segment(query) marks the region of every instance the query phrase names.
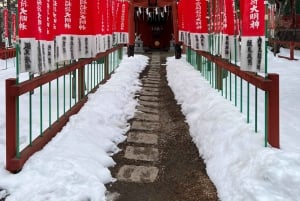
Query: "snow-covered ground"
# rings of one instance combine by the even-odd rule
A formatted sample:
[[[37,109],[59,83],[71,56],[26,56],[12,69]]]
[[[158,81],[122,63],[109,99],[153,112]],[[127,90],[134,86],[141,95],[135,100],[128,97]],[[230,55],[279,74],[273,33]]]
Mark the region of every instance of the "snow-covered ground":
[[[186,117],[192,137],[207,165],[208,174],[216,186],[221,201],[295,201],[300,200],[300,149],[298,145],[300,141],[300,102],[300,90],[299,86],[300,76],[300,61],[291,61],[280,59],[269,54],[269,72],[280,73],[280,114],[281,150],[263,147],[264,136],[262,132],[254,133],[253,123],[247,124],[243,113],[211,87],[207,81],[183,59],[179,61],[169,57],[167,64],[167,72],[168,80],[177,100],[182,106],[182,110]],[[8,67],[5,71],[6,62],[0,60],[0,187],[8,190],[0,192],[0,199],[6,193],[10,194],[6,201],[12,201],[77,200],[105,200],[105,188],[104,184],[113,180],[107,167],[114,165],[111,155],[118,151],[117,144],[125,139],[124,133],[128,130],[127,120],[132,117],[137,103],[134,99],[134,93],[141,88],[138,76],[147,63],[147,57],[137,55],[133,58],[125,58],[109,82],[102,86],[96,93],[89,96],[89,101],[78,114],[74,116],[57,137],[56,137],[42,150],[29,159],[20,173],[16,174],[11,174],[5,170],[5,86],[4,80],[15,75],[15,69],[12,60],[8,61]],[[282,49],[281,55],[288,54],[287,50]],[[300,58],[300,52],[296,50],[296,58]]]

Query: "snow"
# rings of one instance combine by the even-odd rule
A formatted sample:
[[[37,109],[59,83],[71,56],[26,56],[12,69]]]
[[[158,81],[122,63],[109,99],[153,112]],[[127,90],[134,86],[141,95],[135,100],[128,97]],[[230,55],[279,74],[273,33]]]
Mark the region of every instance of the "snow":
[[[125,140],[125,134],[129,128],[128,119],[132,118],[134,113],[137,102],[134,98],[136,91],[140,89],[139,73],[145,68],[148,58],[140,55],[133,58],[124,58],[116,72],[106,84],[102,85],[96,93],[89,96],[89,100],[78,114],[71,117],[70,121],[56,137],[42,150],[29,159],[20,173],[16,174],[10,174],[5,169],[5,159],[3,154],[5,146],[4,132],[1,132],[0,151],[1,155],[0,166],[0,187],[7,190],[10,195],[6,200],[9,201],[27,201],[64,200],[68,201],[83,200],[91,200],[96,201],[105,200],[105,184],[114,180],[113,179],[108,169],[116,163],[111,159],[111,155],[119,151],[117,144]],[[5,75],[14,77],[15,69],[12,68],[4,71]],[[4,78],[1,79],[1,100],[4,100]],[[4,131],[5,119],[1,117],[1,130]],[[1,116],[5,117],[3,107],[1,111]]]
[[[182,110],[190,127],[190,133],[201,154],[206,163],[208,175],[216,186],[221,201],[293,201],[300,200],[300,149],[298,145],[300,141],[300,103],[300,90],[299,86],[300,76],[300,61],[291,61],[275,57],[269,52],[269,72],[280,74],[280,127],[281,149],[276,149],[269,147],[264,147],[264,133],[261,128],[258,133],[254,133],[253,120],[247,125],[245,114],[240,112],[238,107],[234,107],[233,103],[222,97],[218,91],[212,88],[206,80],[183,59],[175,61],[174,57],[168,58],[167,67],[167,79],[175,95],[177,101],[181,104]],[[111,157],[114,153],[118,152],[117,144],[126,139],[124,135],[128,129],[127,120],[133,116],[137,102],[133,99],[135,92],[140,89],[140,82],[137,77],[147,63],[147,58],[138,54],[133,58],[125,57],[116,72],[108,82],[100,87],[96,93],[89,96],[89,100],[80,112],[72,117],[70,121],[58,135],[41,151],[30,158],[20,173],[12,174],[5,170],[5,118],[4,102],[0,103],[0,188],[8,190],[0,192],[0,198],[8,193],[7,201],[82,200],[105,200],[105,188],[104,184],[114,180],[107,168],[115,164]],[[5,67],[5,61],[0,61],[0,100],[4,100],[5,89],[4,80],[10,77],[14,77],[15,71],[12,60],[8,61],[8,68]],[[289,55],[288,50],[282,49],[280,55]],[[300,51],[296,51],[296,58],[300,59]],[[260,118],[264,115],[259,114]]]

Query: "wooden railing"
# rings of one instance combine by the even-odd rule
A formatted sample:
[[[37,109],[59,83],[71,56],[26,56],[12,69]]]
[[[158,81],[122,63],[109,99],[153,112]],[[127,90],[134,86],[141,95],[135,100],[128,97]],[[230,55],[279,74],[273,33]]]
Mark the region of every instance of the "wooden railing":
[[[109,79],[111,74],[119,64],[123,55],[123,46],[119,46],[106,52],[98,54],[95,58],[81,59],[77,61],[73,61],[58,68],[54,71],[37,76],[18,84],[15,78],[6,80],[6,168],[11,172],[17,172],[21,170],[27,159],[37,151],[43,148],[63,127],[69,119],[71,115],[76,114],[87,101],[89,93],[93,93],[98,87],[102,83]],[[20,113],[25,111],[28,113],[29,120],[25,122],[20,122]],[[26,101],[26,108],[22,110],[19,109],[21,100],[23,105]],[[26,144],[20,142],[21,137],[29,139]],[[25,129],[20,131],[20,124],[25,124]],[[47,109],[45,109],[45,104],[48,104]]]

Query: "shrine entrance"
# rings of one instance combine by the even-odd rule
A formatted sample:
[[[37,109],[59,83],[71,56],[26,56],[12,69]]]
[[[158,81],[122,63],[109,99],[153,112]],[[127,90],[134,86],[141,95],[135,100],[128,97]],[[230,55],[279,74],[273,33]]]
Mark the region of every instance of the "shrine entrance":
[[[173,24],[172,17],[172,9],[169,5],[164,7],[150,8],[135,8],[135,52],[154,50],[167,51],[174,50]]]
[[[128,56],[133,56],[135,52],[145,52],[153,50],[166,51],[175,51],[175,57],[180,59],[181,55],[181,51],[180,44],[178,40],[178,26],[177,5],[176,0],[129,0],[129,36],[128,52]]]

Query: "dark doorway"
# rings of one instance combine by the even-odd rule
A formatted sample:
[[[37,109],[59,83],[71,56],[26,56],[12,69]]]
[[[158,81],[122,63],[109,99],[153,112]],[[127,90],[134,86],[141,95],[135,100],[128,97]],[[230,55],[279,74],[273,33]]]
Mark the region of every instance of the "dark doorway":
[[[135,31],[136,37],[139,37],[143,42],[143,47],[145,51],[150,50],[169,50],[170,42],[173,38],[173,29],[172,10],[171,6],[167,6],[163,7],[155,7],[147,8],[135,7]]]

